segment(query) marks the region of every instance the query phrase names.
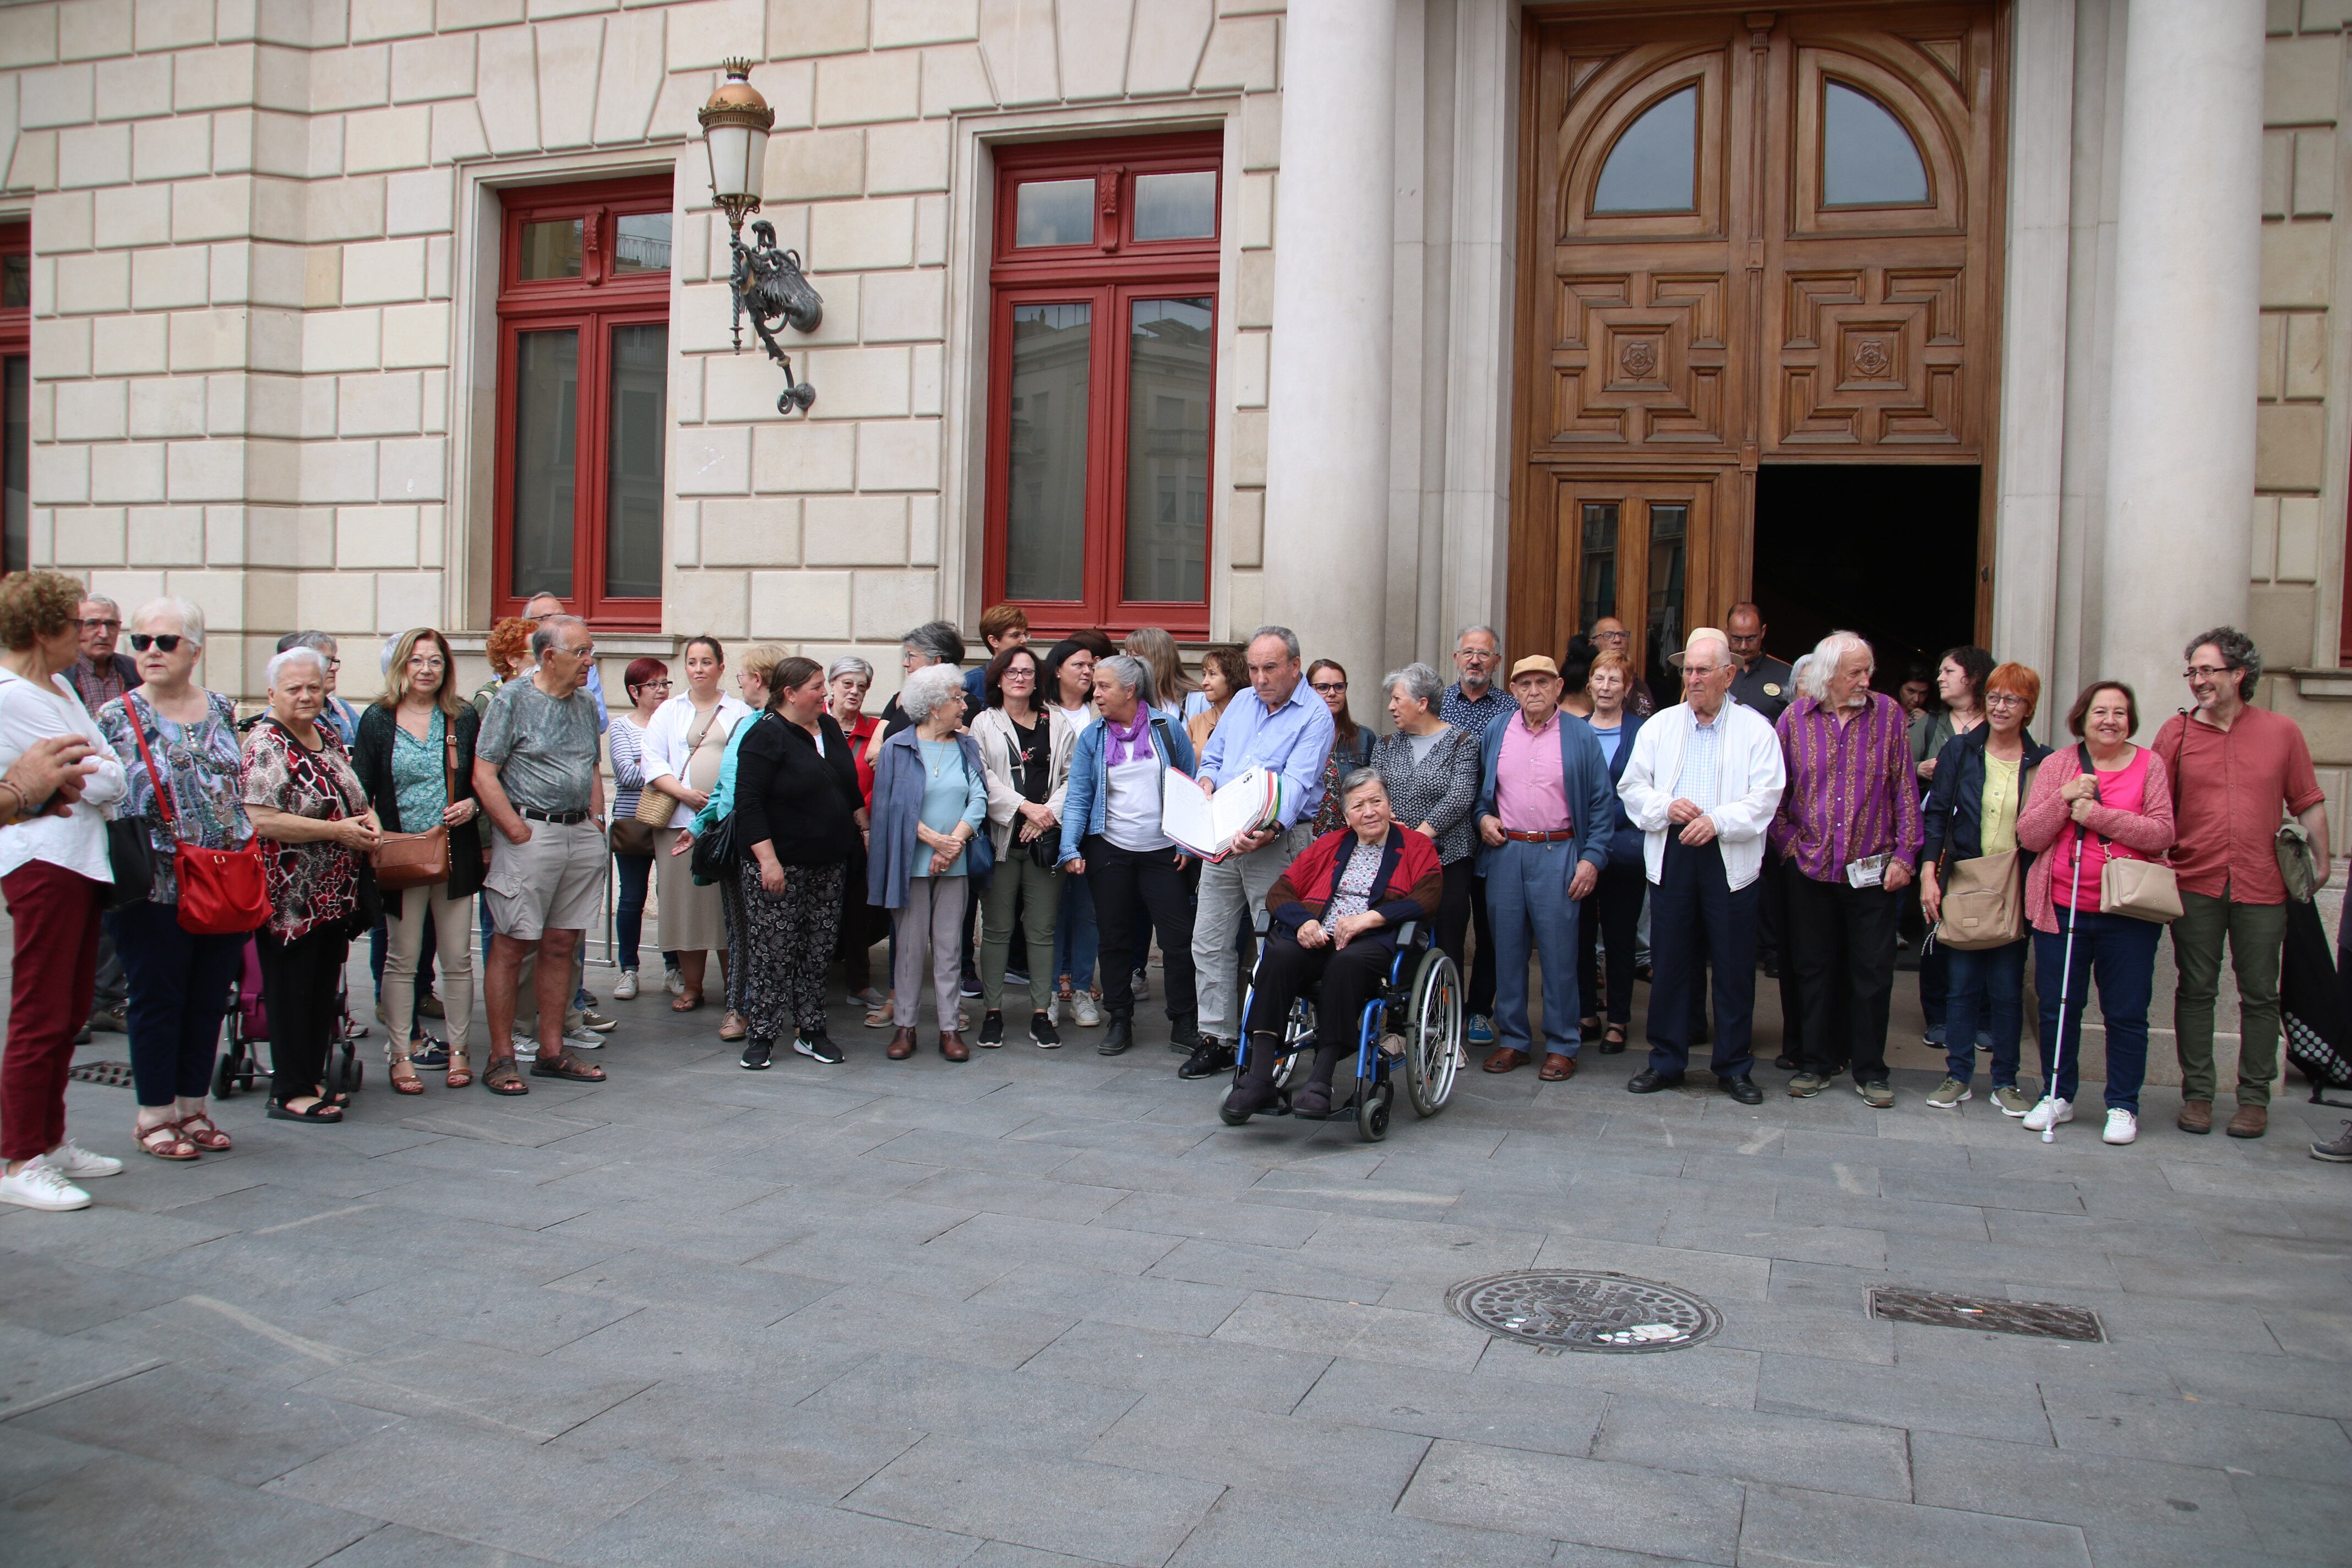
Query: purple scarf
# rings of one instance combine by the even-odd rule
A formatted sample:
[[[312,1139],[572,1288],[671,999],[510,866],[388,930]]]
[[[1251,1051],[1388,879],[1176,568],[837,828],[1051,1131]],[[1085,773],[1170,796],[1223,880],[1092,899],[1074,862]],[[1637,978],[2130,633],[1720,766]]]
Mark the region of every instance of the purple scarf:
[[[1114,767],[1129,762],[1151,760],[1155,757],[1148,729],[1152,711],[1148,705],[1139,702],[1131,724],[1124,728],[1106,717],[1101,721],[1109,737],[1106,756],[1106,767]]]

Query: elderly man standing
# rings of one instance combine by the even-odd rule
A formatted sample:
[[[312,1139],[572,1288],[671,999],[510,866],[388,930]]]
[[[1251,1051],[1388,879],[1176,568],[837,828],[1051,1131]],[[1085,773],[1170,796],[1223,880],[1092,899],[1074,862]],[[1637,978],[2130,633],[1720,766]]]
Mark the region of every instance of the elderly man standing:
[[[1804,1016],[1801,1069],[1787,1087],[1790,1096],[1811,1099],[1835,1079],[1841,1060],[1851,1062],[1858,1094],[1874,1109],[1894,1104],[1885,1055],[1902,889],[1913,879],[1924,830],[1908,742],[1907,717],[1894,699],[1870,689],[1875,656],[1859,635],[1840,630],[1822,639],[1807,662],[1798,699],[1783,713],[1778,725],[1787,784],[1770,835],[1772,848],[1787,861],[1791,948]],[[1845,1001],[1845,1029],[1841,1038],[1834,1027],[1841,994]]]
[[[110,597],[93,595],[84,597],[79,607],[80,657],[66,676],[92,714],[106,703],[142,683],[133,658],[116,650],[123,622],[120,606]]]
[[[1473,624],[1459,634],[1454,657],[1460,679],[1444,691],[1439,717],[1444,723],[1480,738],[1498,716],[1517,710],[1517,704],[1500,682],[1502,654],[1498,636],[1491,626]],[[1489,1046],[1495,1040],[1492,1019],[1496,985],[1493,935],[1484,876],[1474,869],[1470,900],[1475,947],[1467,979],[1468,1043]]]
[[[1540,960],[1547,1050],[1538,1078],[1556,1082],[1573,1077],[1581,1039],[1577,971],[1579,904],[1595,888],[1614,826],[1614,799],[1607,762],[1588,722],[1559,710],[1564,685],[1551,658],[1531,655],[1514,665],[1510,684],[1518,710],[1493,720],[1483,741],[1478,861],[1486,879],[1497,963],[1496,1047],[1483,1065],[1487,1072],[1507,1072],[1528,1061],[1533,1046],[1527,978],[1531,952]]]
[[[2214,1020],[2224,942],[2230,950],[2241,1003],[2241,1044],[2235,1112],[2225,1128],[2231,1137],[2259,1138],[2265,1133],[2272,1082],[2278,1073],[2280,972],[2287,922],[2287,893],[2276,858],[2275,840],[2284,815],[2295,816],[2309,835],[2322,884],[2330,873],[2330,847],[2323,795],[2301,727],[2285,716],[2249,705],[2262,675],[2262,658],[2250,637],[2225,626],[2190,639],[2185,673],[2196,707],[2164,722],[2152,743],[2173,780],[2178,837],[2170,854],[2185,913],[2170,927],[2179,973],[2175,1007],[2177,1049],[2183,1077],[2182,1131],[2210,1133],[2218,1083],[2213,1045]]]
[[[1238,923],[1262,910],[1266,892],[1293,858],[1313,839],[1311,824],[1321,804],[1323,770],[1336,736],[1329,706],[1302,684],[1300,646],[1290,627],[1269,625],[1256,629],[1244,647],[1244,660],[1253,692],[1234,697],[1203,749],[1199,766],[1199,784],[1207,793],[1261,765],[1284,775],[1288,785],[1277,823],[1237,839],[1223,859],[1202,866],[1192,931],[1200,1039],[1178,1075],[1192,1079],[1233,1068],[1239,1027],[1238,971],[1233,943]]]
[[[524,616],[543,626],[551,617],[566,614],[562,599],[551,593],[540,593],[527,602]],[[584,686],[593,703],[597,715],[600,734],[607,722],[607,701],[597,667],[593,659],[589,665]]]
[[[584,684],[595,651],[588,626],[574,616],[553,615],[542,621],[530,638],[537,668],[499,689],[481,724],[473,773],[477,799],[498,830],[483,894],[493,909],[496,931],[484,981],[492,1054],[483,1079],[486,1089],[506,1096],[529,1092],[517,1068],[513,1036],[519,976],[526,956],[538,956],[534,975],[539,1043],[530,1075],[593,1083],[605,1075],[566,1052],[562,1026],[582,934],[598,915],[606,861],[594,702]]]
[[[1644,1095],[1680,1084],[1686,1074],[1702,954],[1712,954],[1715,1014],[1712,1068],[1720,1088],[1741,1104],[1758,1105],[1763,1097],[1750,1077],[1759,879],[1765,841],[1786,782],[1778,735],[1753,709],[1727,700],[1739,666],[1723,632],[1705,626],[1692,631],[1684,652],[1670,659],[1681,668],[1685,701],[1662,710],[1640,730],[1618,787],[1631,821],[1645,833],[1644,859],[1651,889],[1651,948],[1654,971],[1648,1024],[1650,1066],[1627,1082],[1630,1092]]]

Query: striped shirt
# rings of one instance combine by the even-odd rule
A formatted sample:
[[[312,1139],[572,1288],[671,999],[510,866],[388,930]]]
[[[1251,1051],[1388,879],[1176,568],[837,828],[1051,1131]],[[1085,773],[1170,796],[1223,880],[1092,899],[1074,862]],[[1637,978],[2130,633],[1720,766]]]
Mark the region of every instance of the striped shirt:
[[[1884,694],[1871,693],[1864,713],[1845,724],[1811,697],[1801,697],[1784,711],[1777,725],[1789,782],[1769,836],[1773,850],[1791,855],[1798,869],[1812,880],[1841,881],[1850,861],[1889,851],[1915,868],[1924,836],[1905,714],[1899,705]]]
[[[1718,805],[1722,729],[1720,710],[1714,720],[1702,722],[1694,710],[1684,707],[1690,719],[1690,730],[1673,795],[1689,800],[1706,813]]]

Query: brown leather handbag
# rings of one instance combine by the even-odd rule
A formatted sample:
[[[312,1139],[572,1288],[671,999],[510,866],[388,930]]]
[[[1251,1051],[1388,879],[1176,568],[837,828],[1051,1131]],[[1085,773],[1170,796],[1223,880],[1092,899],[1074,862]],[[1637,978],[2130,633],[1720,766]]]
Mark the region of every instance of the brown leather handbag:
[[[446,822],[421,833],[383,833],[377,847],[369,853],[379,888],[387,893],[446,882],[452,874],[450,832]],[[446,767],[446,801],[456,802],[457,748],[455,725],[445,718],[445,746]]]

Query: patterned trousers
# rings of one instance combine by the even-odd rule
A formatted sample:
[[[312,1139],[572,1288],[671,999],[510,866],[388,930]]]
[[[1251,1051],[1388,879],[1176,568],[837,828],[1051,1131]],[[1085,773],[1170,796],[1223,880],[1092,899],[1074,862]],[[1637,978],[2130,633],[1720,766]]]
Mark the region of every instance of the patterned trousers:
[[[737,963],[742,977],[743,1011],[751,1038],[781,1043],[796,1028],[804,1038],[824,1031],[824,977],[837,936],[844,874],[843,865],[782,867],[783,891],[772,895],[762,887],[758,858],[746,855],[737,869],[744,918],[736,938]]]

